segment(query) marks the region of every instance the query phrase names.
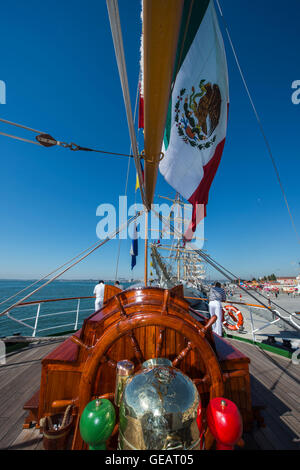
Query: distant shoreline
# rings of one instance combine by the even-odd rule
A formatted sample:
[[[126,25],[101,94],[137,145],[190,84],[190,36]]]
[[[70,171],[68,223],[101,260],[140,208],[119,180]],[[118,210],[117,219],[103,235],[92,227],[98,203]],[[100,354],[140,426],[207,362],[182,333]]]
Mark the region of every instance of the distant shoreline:
[[[99,282],[99,281],[98,277],[97,279],[57,279],[52,282]],[[38,281],[38,279],[32,278],[25,279],[21,278],[0,278],[0,282],[3,281],[21,281],[23,282],[28,281],[33,282]],[[120,278],[118,278],[119,282],[140,282],[141,280],[139,279],[135,279],[132,281],[128,279]],[[115,282],[115,280],[111,279],[104,279],[104,282]],[[46,278],[42,281],[48,280],[51,278]]]

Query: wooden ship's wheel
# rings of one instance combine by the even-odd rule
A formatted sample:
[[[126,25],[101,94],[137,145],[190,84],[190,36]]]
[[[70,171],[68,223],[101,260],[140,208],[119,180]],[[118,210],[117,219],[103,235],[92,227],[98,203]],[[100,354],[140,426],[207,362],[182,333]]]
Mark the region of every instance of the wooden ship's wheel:
[[[210,399],[223,395],[224,388],[221,370],[215,354],[206,337],[215,318],[203,327],[190,319],[184,317],[185,312],[174,305],[170,296],[170,291],[165,291],[163,308],[159,309],[154,297],[149,297],[148,302],[142,305],[130,306],[131,313],[126,313],[125,306],[122,302],[126,297],[119,294],[116,298],[120,306],[121,315],[117,315],[118,320],[110,325],[97,340],[84,366],[79,387],[78,407],[80,416],[87,403],[97,396],[112,396],[113,388],[109,391],[107,386],[109,374],[107,368],[111,368],[114,374],[116,368],[117,360],[130,359],[135,363],[137,372],[141,367],[143,362],[151,358],[165,357],[172,360],[172,366],[178,368],[182,366],[183,372],[191,377],[201,394],[204,390],[204,385]],[[79,445],[80,438],[75,436],[74,446]],[[145,344],[145,338],[149,339],[149,344]]]
[[[248,366],[240,373],[234,369],[231,373],[222,369],[211,327],[215,318],[208,321],[192,312],[187,301],[183,297],[182,285],[169,290],[148,287],[121,291],[116,288],[108,288],[103,308],[85,320],[82,329],[61,345],[42,361],[43,365],[38,414],[39,419],[72,404],[75,423],[71,449],[82,449],[87,448],[79,433],[79,421],[85,406],[96,397],[108,398],[113,402],[115,387],[117,361],[128,359],[134,363],[136,373],[145,361],[152,358],[167,358],[172,361],[173,367],[178,368],[191,379],[197,387],[204,410],[211,398],[226,396],[226,387],[228,380],[238,372],[237,377],[241,378],[248,374]],[[118,429],[117,425],[114,432],[108,443],[108,448],[116,448]],[[205,437],[206,448],[211,448],[214,439],[208,430]]]

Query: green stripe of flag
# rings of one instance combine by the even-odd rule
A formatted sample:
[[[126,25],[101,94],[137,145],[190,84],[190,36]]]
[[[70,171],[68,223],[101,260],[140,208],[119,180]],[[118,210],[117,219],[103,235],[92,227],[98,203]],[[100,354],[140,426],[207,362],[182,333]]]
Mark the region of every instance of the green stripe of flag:
[[[176,77],[175,75],[181,67],[184,60],[197,32],[208,7],[210,0],[185,0],[184,5],[179,36],[174,69],[173,82]],[[192,9],[190,14],[190,8]],[[187,25],[188,29],[186,31]]]
[[[176,78],[176,75],[182,64],[194,39],[197,32],[208,7],[210,0],[185,0],[183,10],[180,30],[173,76],[173,83]],[[172,100],[172,96],[170,98],[164,136],[164,144],[166,150],[169,144],[171,128]],[[188,30],[187,27],[187,21],[188,23]]]

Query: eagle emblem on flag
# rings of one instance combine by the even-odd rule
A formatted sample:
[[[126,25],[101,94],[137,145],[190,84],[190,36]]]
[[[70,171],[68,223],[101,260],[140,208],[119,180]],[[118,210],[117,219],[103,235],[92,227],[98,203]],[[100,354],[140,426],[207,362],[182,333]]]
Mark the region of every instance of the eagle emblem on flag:
[[[213,145],[217,137],[213,134],[217,127],[220,119],[222,98],[219,86],[209,82],[205,84],[206,80],[200,80],[198,92],[193,85],[190,93],[186,93],[186,88],[181,89],[175,105],[175,120],[178,133],[185,143],[202,150],[208,148]]]

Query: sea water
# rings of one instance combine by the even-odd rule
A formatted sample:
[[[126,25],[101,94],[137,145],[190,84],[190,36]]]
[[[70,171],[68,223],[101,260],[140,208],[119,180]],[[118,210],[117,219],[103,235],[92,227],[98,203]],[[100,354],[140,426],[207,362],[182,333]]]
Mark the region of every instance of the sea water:
[[[72,331],[81,327],[83,320],[94,312],[95,299],[81,299],[79,307],[77,299],[72,300],[41,303],[40,308],[36,336],[46,336],[67,331]],[[56,280],[23,302],[29,302],[46,299],[62,299],[76,297],[86,297],[93,296],[93,290],[98,281],[90,280]],[[18,334],[28,336],[32,336],[35,326],[36,316],[38,309],[38,304],[15,308],[9,312],[10,316],[17,320],[22,321],[23,325],[14,321],[6,315],[0,317],[0,337],[11,336],[9,335]],[[40,282],[31,287],[10,300],[5,300],[34,283],[34,280],[0,280],[0,312],[2,312],[7,308],[43,284]],[[129,282],[121,282],[124,289],[133,284]],[[77,311],[79,310],[77,328],[76,325]],[[108,281],[104,283],[113,285],[114,281]]]

